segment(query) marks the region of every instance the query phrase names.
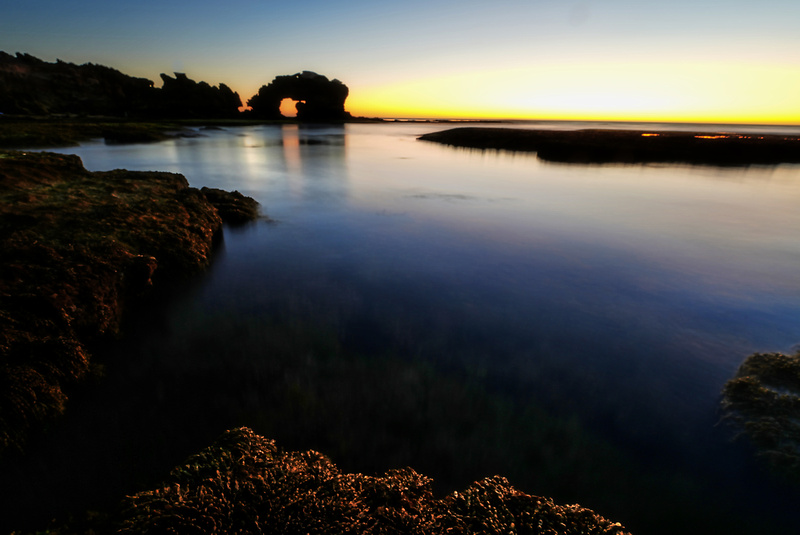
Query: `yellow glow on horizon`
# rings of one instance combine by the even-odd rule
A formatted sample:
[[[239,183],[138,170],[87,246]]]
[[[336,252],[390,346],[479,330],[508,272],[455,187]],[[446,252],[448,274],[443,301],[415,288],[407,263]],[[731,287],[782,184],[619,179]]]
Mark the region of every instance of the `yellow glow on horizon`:
[[[499,119],[586,120],[751,123],[800,124],[800,69],[789,65],[767,65],[700,63],[630,63],[545,65],[529,68],[466,73],[400,82],[396,84],[361,88],[352,91],[346,107],[356,116]]]

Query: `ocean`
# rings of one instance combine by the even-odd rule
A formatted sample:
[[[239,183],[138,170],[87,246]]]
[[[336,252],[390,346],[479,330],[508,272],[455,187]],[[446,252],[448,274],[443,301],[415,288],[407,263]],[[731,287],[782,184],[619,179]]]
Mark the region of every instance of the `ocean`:
[[[800,341],[800,165],[725,167],[660,164],[571,165],[542,162],[534,154],[459,149],[416,140],[419,135],[454,125],[400,121],[380,124],[249,126],[193,130],[191,136],[153,144],[109,145],[99,140],[59,151],[79,155],[89,170],[154,170],[184,173],[192,186],[237,190],[260,201],[265,218],[245,227],[228,227],[209,271],[158,292],[133,310],[122,339],[98,350],[106,375],[72,395],[65,418],[55,422],[24,459],[2,469],[16,494],[2,504],[6,518],[46,518],[69,511],[109,508],[125,495],[156,486],[167,472],[227,429],[246,425],[286,449],[315,449],[329,456],[342,470],[375,473],[408,466],[433,478],[439,496],[500,473],[521,491],[589,507],[642,535],[676,533],[786,533],[800,525],[797,488],[770,473],[735,430],[720,420],[720,389],[752,352],[791,351]],[[508,126],[536,128],[623,128],[800,135],[800,127],[660,124],[524,122]]]

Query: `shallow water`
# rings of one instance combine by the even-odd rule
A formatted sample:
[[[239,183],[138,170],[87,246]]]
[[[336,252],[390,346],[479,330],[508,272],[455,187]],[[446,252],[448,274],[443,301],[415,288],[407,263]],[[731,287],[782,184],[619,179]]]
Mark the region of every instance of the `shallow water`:
[[[800,341],[800,166],[729,168],[671,165],[567,165],[542,163],[532,154],[461,150],[415,140],[417,135],[449,126],[399,123],[316,127],[291,125],[199,130],[196,137],[145,145],[86,144],[63,152],[79,154],[90,171],[117,168],[181,172],[193,185],[236,189],[257,199],[273,220],[227,231],[210,272],[143,305],[143,315],[128,326],[126,340],[108,349],[106,378],[74,396],[68,413],[8,474],[20,492],[6,506],[11,516],[44,517],[54,512],[99,507],[157,482],[167,470],[229,428],[246,424],[286,448],[321,450],[345,470],[373,472],[409,465],[433,478],[439,494],[499,472],[524,491],[590,507],[640,533],[777,533],[800,524],[794,508],[799,493],[766,474],[743,443],[731,443],[732,431],[718,424],[719,390],[746,356],[755,351],[787,351]]]

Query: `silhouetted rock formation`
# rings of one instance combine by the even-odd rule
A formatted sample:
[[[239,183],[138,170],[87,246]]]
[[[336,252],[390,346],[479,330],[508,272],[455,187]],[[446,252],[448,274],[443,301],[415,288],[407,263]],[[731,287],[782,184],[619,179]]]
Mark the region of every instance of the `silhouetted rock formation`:
[[[282,99],[289,98],[299,101],[296,106],[298,120],[319,122],[340,121],[350,118],[350,114],[344,110],[344,104],[349,92],[348,87],[337,79],[331,80],[324,76],[308,71],[297,74],[277,77],[268,85],[262,86],[256,95],[249,99],[247,104],[251,107],[253,116],[262,119],[281,119],[280,106]]]
[[[156,93],[151,80],[131,77],[111,68],[89,63],[80,66],[60,61],[48,63],[27,54],[10,55],[0,50],[0,113],[27,115],[71,114],[121,116],[140,113],[148,107]]]
[[[554,162],[591,164],[612,163],[680,162],[693,164],[734,165],[800,163],[800,138],[795,136],[773,135],[747,135],[728,133],[661,131],[657,132],[628,130],[583,130],[567,131],[463,127],[425,134],[418,139],[460,147],[535,152],[540,159]]]
[[[0,51],[0,113],[23,115],[46,115],[63,114],[165,118],[219,118],[236,117],[242,104],[239,96],[223,83],[218,87],[189,79],[185,74],[175,72],[175,78],[162,74],[163,88],[157,89],[150,80],[128,76],[112,68],[91,64],[77,65],[60,61],[48,63],[26,54],[11,55]]]
[[[164,84],[158,94],[156,114],[161,117],[182,118],[223,118],[236,116],[242,104],[240,96],[223,83],[216,87],[202,81],[198,83],[190,79],[183,73],[176,73],[174,79],[162,73],[161,78]]]

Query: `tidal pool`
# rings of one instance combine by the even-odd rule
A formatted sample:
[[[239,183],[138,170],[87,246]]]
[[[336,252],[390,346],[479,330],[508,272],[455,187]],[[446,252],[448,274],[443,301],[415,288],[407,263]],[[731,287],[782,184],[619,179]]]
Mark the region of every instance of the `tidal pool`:
[[[228,229],[209,273],[160,292],[133,313],[123,340],[101,349],[106,376],[72,396],[67,415],[32,445],[30,453],[3,470],[17,490],[2,506],[11,518],[48,518],[54,514],[109,506],[122,496],[154,485],[175,465],[231,427],[248,426],[286,448],[320,450],[345,470],[371,473],[407,466],[434,478],[438,493],[459,489],[482,477],[501,473],[522,491],[589,507],[639,533],[779,533],[800,525],[797,490],[760,467],[745,442],[731,443],[732,430],[718,425],[720,389],[750,352],[788,351],[800,341],[800,166],[732,167],[665,165],[547,165],[531,154],[461,150],[415,140],[418,135],[449,125],[392,123],[333,126],[258,126],[196,131],[196,136],[156,144],[106,145],[98,141],[62,151],[80,155],[88,169],[170,170],[184,174],[192,185],[238,190],[257,199],[272,220]]]

